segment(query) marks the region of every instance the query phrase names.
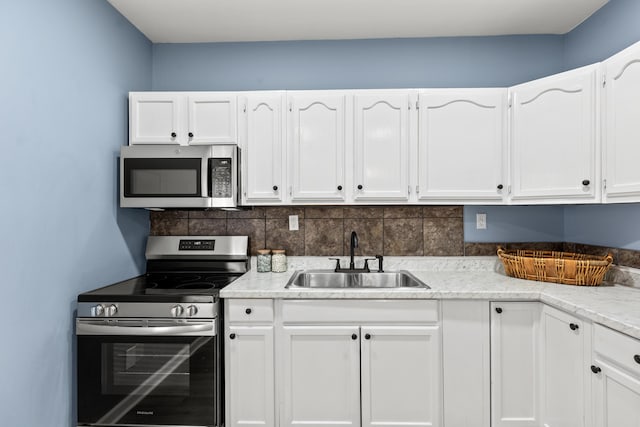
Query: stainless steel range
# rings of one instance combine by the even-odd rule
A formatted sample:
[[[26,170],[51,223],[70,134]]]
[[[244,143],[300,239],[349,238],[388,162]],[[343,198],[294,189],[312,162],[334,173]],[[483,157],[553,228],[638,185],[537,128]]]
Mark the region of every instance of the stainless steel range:
[[[150,236],[146,248],[147,270],[145,275],[79,295],[76,328],[78,355],[77,360],[78,426],[223,426],[222,399],[222,312],[219,300],[219,290],[249,270],[248,236]]]

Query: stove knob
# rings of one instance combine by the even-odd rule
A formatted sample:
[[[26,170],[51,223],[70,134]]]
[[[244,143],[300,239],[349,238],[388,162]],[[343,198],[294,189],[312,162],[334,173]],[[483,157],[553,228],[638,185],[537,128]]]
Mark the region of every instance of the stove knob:
[[[108,308],[107,306],[106,312],[108,316],[115,316],[118,310],[117,306],[115,304],[111,304]]]
[[[194,316],[197,314],[198,310],[198,309],[195,305],[191,305],[187,307],[187,315],[190,316]]]
[[[173,317],[177,317],[181,316],[184,312],[184,308],[180,305],[176,305],[171,308],[171,314]]]
[[[92,307],[91,310],[92,316],[96,317],[97,316],[103,316],[105,312],[105,308],[104,305],[100,304],[97,305]]]

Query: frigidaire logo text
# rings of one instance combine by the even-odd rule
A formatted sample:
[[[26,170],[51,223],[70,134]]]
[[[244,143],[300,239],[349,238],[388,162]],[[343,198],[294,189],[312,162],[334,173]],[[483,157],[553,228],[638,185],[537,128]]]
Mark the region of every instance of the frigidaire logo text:
[[[154,415],[154,411],[145,411],[137,410],[136,413],[138,415]]]

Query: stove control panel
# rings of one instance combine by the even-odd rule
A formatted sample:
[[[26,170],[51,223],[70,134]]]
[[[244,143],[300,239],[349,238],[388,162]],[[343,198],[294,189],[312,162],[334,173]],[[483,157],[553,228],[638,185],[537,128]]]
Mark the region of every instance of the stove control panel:
[[[90,317],[107,318],[111,317],[120,318],[189,318],[197,319],[206,318],[217,318],[218,302],[211,303],[186,303],[188,304],[164,303],[111,302],[103,303],[93,303],[83,302],[78,304],[78,317]]]
[[[213,251],[215,246],[215,240],[212,239],[208,240],[193,240],[181,239],[179,242],[179,251],[186,250],[200,250]]]

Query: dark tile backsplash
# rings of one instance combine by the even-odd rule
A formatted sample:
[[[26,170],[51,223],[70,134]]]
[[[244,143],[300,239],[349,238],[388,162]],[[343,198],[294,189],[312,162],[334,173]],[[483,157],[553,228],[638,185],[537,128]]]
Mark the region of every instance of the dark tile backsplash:
[[[484,243],[464,242],[463,219],[463,206],[287,206],[283,207],[257,207],[251,210],[234,212],[216,211],[197,211],[175,210],[151,213],[151,235],[250,235],[251,253],[255,255],[258,248],[285,249],[287,254],[293,256],[328,256],[349,255],[350,231],[357,231],[360,246],[354,251],[358,256],[382,254],[388,256],[495,256],[498,245],[508,249],[526,248],[531,249],[565,251],[600,255],[613,254],[615,264],[640,268],[640,251],[567,242],[500,242]],[[299,231],[289,231],[288,215],[299,215]]]
[[[175,211],[151,212],[151,235],[249,235],[251,240],[251,251],[254,255],[258,248],[284,248],[289,256],[317,256],[348,255],[351,231],[356,231],[359,238],[359,248],[355,251],[358,256],[379,254],[395,256],[460,255],[464,255],[463,228],[463,208],[459,206],[436,206],[432,207],[412,206],[292,206],[288,207],[257,207],[251,210],[234,212],[216,211]],[[299,231],[289,231],[288,222],[289,215],[299,215]]]

